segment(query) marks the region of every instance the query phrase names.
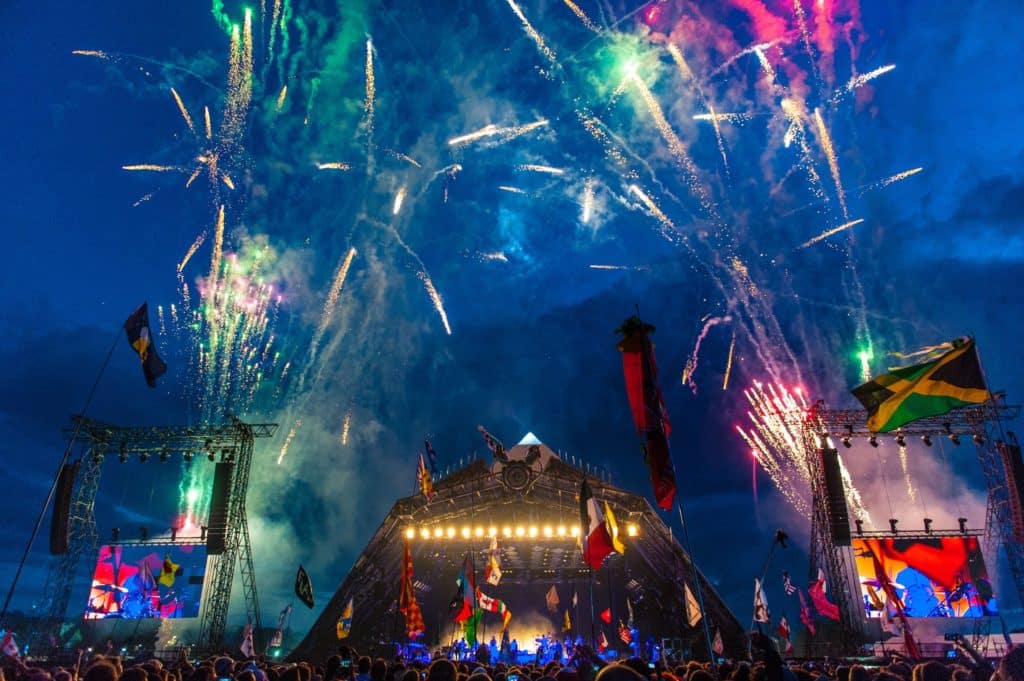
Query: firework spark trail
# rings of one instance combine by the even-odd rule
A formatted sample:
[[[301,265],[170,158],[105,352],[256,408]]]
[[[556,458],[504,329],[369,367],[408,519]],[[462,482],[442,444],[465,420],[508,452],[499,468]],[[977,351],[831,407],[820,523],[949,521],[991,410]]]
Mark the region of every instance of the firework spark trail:
[[[281,16],[282,4],[282,0],[273,0],[270,29],[270,33],[268,41],[268,59],[274,59],[274,52],[276,32]]]
[[[202,170],[202,166],[196,167],[187,180],[185,184],[185,188],[188,189],[195,180],[200,174]]]
[[[775,72],[768,60],[761,46],[758,46],[752,49],[759,61],[762,68],[765,72],[769,80],[769,84],[774,86],[777,77]]]
[[[590,19],[576,3],[571,0],[564,0],[565,5],[571,10],[584,25],[587,28],[593,32],[599,34],[601,33],[601,29],[593,23]]]
[[[284,106],[286,99],[288,90],[287,85],[284,85],[281,90],[277,98],[276,104],[276,108],[277,112],[281,112]]]
[[[629,266],[619,265],[597,264],[593,264],[589,265],[589,269],[610,270],[629,270],[634,269]]]
[[[211,263],[208,286],[209,292],[206,297],[215,298],[217,291],[217,281],[221,266],[223,254],[223,247],[225,223],[225,214],[224,205],[219,206],[214,232],[214,239],[211,257]]]
[[[844,219],[849,221],[849,216],[846,204],[845,193],[842,185],[837,157],[831,139],[820,112],[820,109],[816,108],[814,112],[814,116],[818,132],[820,145],[826,157],[835,186],[838,200]]]
[[[852,77],[834,99],[836,99],[844,94],[851,93],[856,89],[864,85],[868,82],[895,69],[896,64],[891,64],[874,69],[864,74]]]
[[[331,322],[341,292],[345,283],[349,269],[357,251],[355,247],[351,247],[339,265],[336,271],[322,310],[320,321],[312,339],[309,352],[309,365],[311,366],[315,363],[320,344],[325,333]],[[305,381],[305,373],[300,384]]]
[[[316,162],[316,166],[318,170],[332,170],[347,171],[351,170],[351,164],[344,162]]]
[[[489,124],[478,130],[464,135],[449,139],[447,143],[450,146],[459,146],[483,139],[497,136],[501,137],[503,141],[507,141],[541,127],[548,125],[546,118],[532,123],[517,126],[507,127],[500,127],[493,124]]]
[[[817,79],[817,68],[815,55],[811,40],[811,34],[807,22],[807,18],[801,0],[793,0],[794,4],[794,12],[796,17],[799,30],[804,44],[805,50],[810,60],[812,69]]]
[[[195,134],[195,127],[192,119],[189,113],[177,91],[172,87],[170,91],[174,99],[183,118],[191,131]]]
[[[903,475],[905,481],[907,494],[912,503],[917,503],[917,491],[913,483],[908,466],[907,449],[904,444],[899,447],[899,458]]]
[[[223,182],[229,189],[234,190],[235,186],[229,175],[222,173],[221,175],[221,179]]]
[[[894,183],[901,181],[922,171],[924,167],[918,167],[901,172],[879,181],[867,185],[860,190],[859,197],[871,191],[889,186]]]
[[[385,149],[385,152],[397,159],[407,162],[417,168],[422,168],[422,165],[414,159],[406,154],[396,151],[392,149]]]
[[[544,165],[532,164],[521,164],[516,167],[517,170],[522,171],[533,172],[560,176],[566,174],[564,169]]]
[[[507,0],[508,4],[519,19],[522,24],[524,29],[527,34],[535,44],[538,50],[548,61],[552,67],[557,67],[557,57],[555,53],[545,42],[543,38],[532,25],[514,0]]]
[[[780,101],[780,106],[790,123],[784,143],[787,148],[795,140],[798,144],[800,149],[801,163],[807,173],[812,192],[822,201],[829,201],[828,195],[825,191],[823,182],[816,168],[813,156],[807,143],[804,123],[805,111],[803,105],[795,100],[783,97]]]
[[[528,192],[520,188],[512,186],[504,185],[499,185],[498,189],[503,191],[520,195],[529,196]]]
[[[398,215],[401,210],[404,201],[407,193],[407,187],[403,184],[398,190],[395,195],[393,203],[393,210],[392,208],[393,215]]]
[[[859,224],[864,222],[864,219],[857,219],[845,223],[834,228],[828,230],[816,236],[800,245],[797,249],[803,249],[815,244],[837,233],[850,229]]]
[[[151,164],[135,164],[133,165],[123,165],[121,170],[130,171],[168,172],[175,171],[181,171],[181,168],[174,166]]]
[[[137,207],[146,202],[152,199],[155,193],[156,192],[151,192],[144,195],[137,200],[132,204],[133,207]]]
[[[440,295],[434,286],[432,281],[424,269],[416,274],[421,280],[433,304],[441,319],[447,334],[452,335],[451,327],[450,327],[446,312],[443,306],[443,302]]]
[[[287,454],[290,445],[298,430],[302,424],[302,419],[298,418],[288,434],[283,445],[276,463],[280,465]]]
[[[672,243],[677,243],[681,240],[686,242],[686,237],[682,234],[671,220],[666,216],[652,199],[636,184],[632,184],[628,186],[628,191],[639,199],[647,209],[659,222],[661,226],[660,232],[665,239]]]
[[[206,236],[206,232],[204,231],[199,234],[187,251],[177,267],[178,273],[182,272],[192,257],[205,240]]]
[[[860,492],[854,484],[851,476],[845,464],[841,455],[837,453],[837,459],[843,484],[846,494],[847,503],[855,518],[859,519],[869,525],[873,525],[870,515],[864,505]]]
[[[727,390],[733,364],[734,352],[736,340],[736,334],[734,330],[729,348],[727,362],[724,374],[722,388],[723,392]]]
[[[373,56],[373,44],[371,38],[367,35],[366,44],[365,67],[365,90],[363,127],[366,136],[367,156],[367,177],[373,176],[375,172],[375,165],[373,161],[374,128],[375,110],[375,80]]]
[[[498,261],[502,262],[507,263],[509,262],[508,258],[504,252],[498,251],[496,252],[480,253],[481,258],[486,261]]]
[[[705,114],[696,114],[691,117],[696,121],[708,121],[714,123],[726,122],[733,124],[742,124],[753,120],[753,115],[749,113],[723,112],[716,112],[712,111]]]
[[[698,367],[699,361],[699,352],[703,341],[711,328],[721,323],[727,323],[732,321],[731,316],[724,316],[722,317],[713,317],[707,318],[697,339],[693,350],[685,365],[682,375],[681,383],[684,385],[689,385],[694,395],[697,395],[697,387],[692,378]]]
[[[581,220],[585,225],[589,222],[593,215],[594,201],[594,189],[596,181],[592,178],[588,178],[584,184],[583,196],[581,212]]]
[[[763,68],[764,51],[773,47],[784,40],[784,38],[780,38],[767,42],[750,45],[723,62],[709,73],[705,80],[708,81],[723,72],[745,55],[755,54],[762,63]]]
[[[697,167],[687,153],[681,141],[668,122],[662,109],[650,90],[634,69],[630,74],[631,80],[640,93],[658,129],[680,167],[687,175],[687,184],[691,192],[698,199],[708,216],[717,220],[716,208],[710,197],[700,181]]]
[[[165,320],[164,309],[162,305],[157,305],[158,317],[158,321],[160,329],[161,340],[165,339],[167,335]]]
[[[341,437],[341,446],[347,446],[348,442],[353,412],[350,407],[346,412],[343,421]]]
[[[212,139],[212,127],[210,111],[208,106],[204,106],[204,113],[205,135],[208,140]]]
[[[113,58],[109,53],[99,50],[72,50],[72,55],[96,57],[100,59],[109,60]]]

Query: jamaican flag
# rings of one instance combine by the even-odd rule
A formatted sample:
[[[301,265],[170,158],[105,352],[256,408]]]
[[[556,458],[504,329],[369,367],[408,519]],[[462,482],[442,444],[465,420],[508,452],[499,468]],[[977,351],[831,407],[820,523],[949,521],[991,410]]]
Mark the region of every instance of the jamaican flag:
[[[945,414],[955,408],[970,404],[979,404],[989,400],[989,393],[983,377],[973,338],[952,341],[952,349],[937,358],[921,364],[895,369],[853,389],[852,393],[866,409],[868,414],[867,425],[871,432],[889,432],[917,419]]]

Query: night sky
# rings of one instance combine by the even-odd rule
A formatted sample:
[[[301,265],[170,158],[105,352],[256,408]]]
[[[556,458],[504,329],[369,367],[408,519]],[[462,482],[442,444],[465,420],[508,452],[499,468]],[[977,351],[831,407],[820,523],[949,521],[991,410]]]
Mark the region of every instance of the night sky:
[[[897,362],[886,355],[973,334],[991,384],[1015,403],[1024,395],[1024,371],[1017,360],[1024,258],[1020,64],[1024,18],[1017,3],[803,1],[811,59],[790,1],[739,0],[648,4],[618,0],[579,1],[593,32],[563,2],[524,0],[521,9],[555,59],[538,49],[508,2],[344,2],[289,0],[269,50],[273,1],[255,9],[253,95],[223,142],[231,25],[242,23],[246,4],[65,2],[13,0],[0,4],[0,72],[5,74],[0,173],[6,258],[0,279],[7,301],[0,325],[3,437],[0,580],[6,590],[61,454],[69,414],[79,412],[112,341],[118,344],[88,414],[111,423],[186,423],[233,414],[282,424],[275,439],[257,447],[248,505],[265,622],[289,600],[296,564],[309,568],[320,604],[327,601],[395,499],[413,492],[417,451],[429,433],[443,468],[486,449],[475,428],[480,423],[511,447],[529,430],[551,447],[608,469],[619,486],[650,494],[624,392],[614,330],[636,307],[652,325],[696,560],[744,622],[750,610],[751,585],[777,526],[787,528],[796,545],[779,555],[767,582],[772,612],[797,611],[781,592],[781,570],[805,576],[809,526],[776,492],[733,427],[746,424],[744,389],[754,381],[779,382],[838,408],[856,406],[847,390],[861,381],[857,353],[871,343],[873,374]],[[205,302],[218,206],[225,206],[224,254],[261,258],[259,281],[274,288],[267,326],[255,343],[272,345],[261,379],[213,379],[197,370],[198,347],[209,348],[216,323],[188,319],[176,268],[199,234],[208,235],[182,272],[194,310]],[[875,519],[932,517],[945,526],[963,512],[983,524],[984,490],[972,448],[911,448],[908,484],[890,447],[843,454]],[[97,513],[100,536],[167,527],[180,509],[178,466],[106,465]],[[169,373],[149,390],[120,324],[145,299]],[[12,605],[27,611],[40,598],[47,557],[43,535]],[[696,172],[673,153],[630,74],[649,87]],[[679,380],[707,317],[731,318],[709,328],[690,387]],[[538,121],[545,125],[453,146],[448,140],[491,125],[508,128]],[[185,181],[211,148],[235,189],[203,172],[187,190]],[[353,246],[357,252],[327,320],[324,305],[341,261]],[[814,119],[817,107],[835,150],[846,213]],[[740,118],[720,123],[722,154],[711,122],[692,119],[709,105]],[[366,38],[372,39],[375,96],[371,121],[366,102]],[[845,93],[850,78],[889,64],[897,68]],[[1019,603],[1003,574],[1004,610],[1021,624]],[[682,75],[666,47],[678,45],[696,79]],[[428,297],[425,279],[439,292],[452,334]],[[147,163],[181,168],[165,172],[126,172],[121,166]],[[832,227],[864,221],[804,249],[799,246]],[[169,92],[179,92],[197,131],[191,132]],[[214,141],[202,134],[203,106],[211,108]],[[318,613],[301,610],[292,625],[301,631]],[[883,187],[884,179],[920,166],[921,172]],[[727,391],[722,381],[734,335],[734,359]],[[641,190],[664,212],[660,221],[640,197]],[[318,170],[317,163],[347,163],[348,170]],[[103,50],[107,57],[73,55],[71,50]]]

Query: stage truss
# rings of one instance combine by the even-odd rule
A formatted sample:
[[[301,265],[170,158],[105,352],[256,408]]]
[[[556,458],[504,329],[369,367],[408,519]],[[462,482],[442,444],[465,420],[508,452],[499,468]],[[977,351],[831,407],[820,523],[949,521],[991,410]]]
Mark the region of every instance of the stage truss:
[[[920,438],[926,442],[945,437],[958,444],[968,439],[973,443],[988,489],[984,541],[985,560],[990,565],[997,565],[998,549],[1002,546],[1005,550],[1020,602],[1024,605],[1024,545],[1014,539],[1009,500],[1010,493],[995,444],[997,440],[1008,440],[1002,422],[1019,417],[1020,406],[1006,405],[999,395],[986,404],[953,410],[942,416],[919,419],[893,432],[882,434],[872,433],[866,426],[867,416],[865,410],[829,410],[820,401],[807,411],[794,412],[791,418],[798,423],[802,433],[804,454],[811,480],[812,516],[810,580],[816,580],[819,566],[829,578],[830,593],[840,612],[841,652],[853,652],[863,638],[864,622],[860,614],[859,588],[856,595],[851,585],[851,575],[855,574],[852,552],[848,547],[837,547],[829,528],[829,511],[823,469],[816,451],[825,446],[848,446],[853,439],[866,439],[874,445],[884,439]],[[955,534],[936,530],[931,536]],[[863,536],[876,533],[862,532]],[[830,437],[834,444],[827,445]]]
[[[246,495],[255,438],[273,437],[278,424],[248,424],[233,418],[230,424],[185,426],[116,426],[75,415],[78,443],[82,445],[81,463],[73,489],[68,522],[68,551],[53,558],[44,591],[48,599],[40,608],[45,615],[37,645],[45,649],[61,644],[61,626],[65,619],[83,553],[93,555],[99,548],[94,510],[103,464],[107,456],[130,457],[158,457],[165,461],[173,455],[187,457],[217,454],[223,459],[231,458],[235,463],[228,504],[224,553],[208,558],[197,647],[203,651],[219,650],[223,640],[236,562],[239,564],[246,610],[258,637],[261,630],[260,613],[246,513]],[[163,545],[167,540],[155,539],[144,544]]]

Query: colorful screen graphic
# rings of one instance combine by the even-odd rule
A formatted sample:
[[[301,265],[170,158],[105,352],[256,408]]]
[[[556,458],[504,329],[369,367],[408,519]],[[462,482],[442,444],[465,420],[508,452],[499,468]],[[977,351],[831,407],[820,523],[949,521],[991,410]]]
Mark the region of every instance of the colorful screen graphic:
[[[198,616],[206,565],[206,548],[201,545],[175,545],[153,546],[137,545],[115,546],[104,545],[100,547],[84,618],[89,619],[120,618],[127,619],[154,618],[189,618]]]
[[[883,579],[892,584],[892,592],[901,600],[906,617],[977,617],[998,615],[998,607],[986,570],[978,539],[974,536],[935,538],[913,538],[853,539],[853,545],[863,604],[867,616],[891,618],[896,615],[896,607],[886,595]]]

